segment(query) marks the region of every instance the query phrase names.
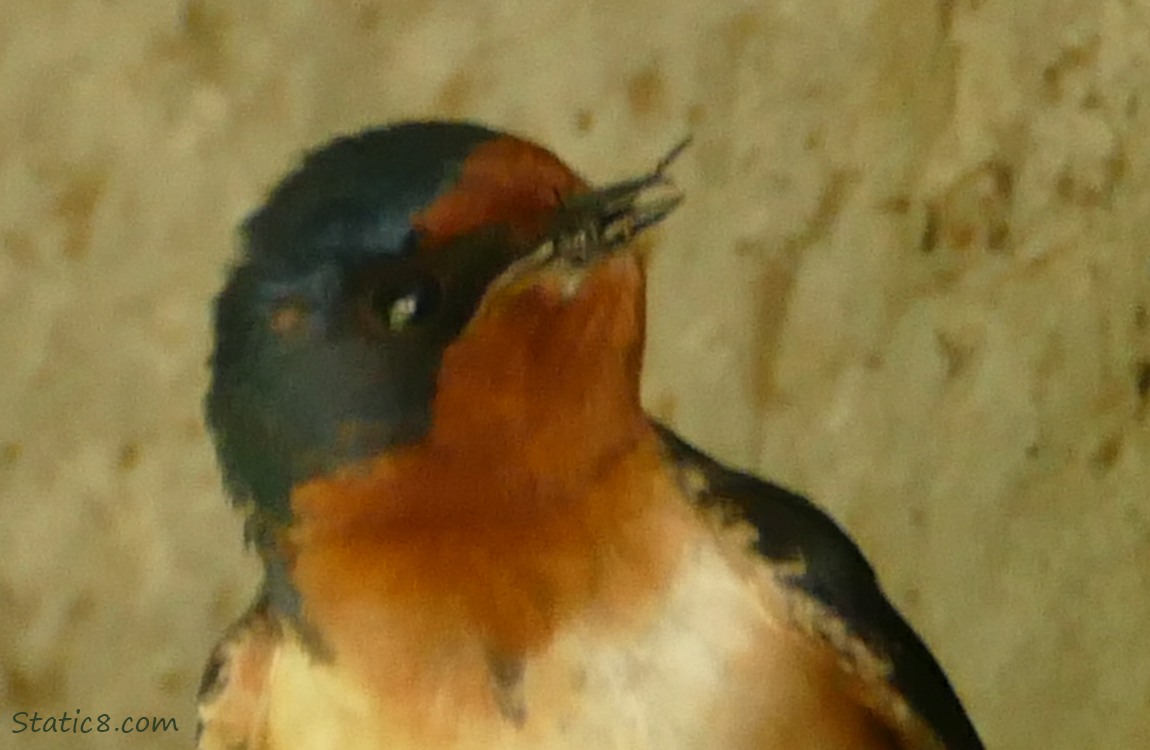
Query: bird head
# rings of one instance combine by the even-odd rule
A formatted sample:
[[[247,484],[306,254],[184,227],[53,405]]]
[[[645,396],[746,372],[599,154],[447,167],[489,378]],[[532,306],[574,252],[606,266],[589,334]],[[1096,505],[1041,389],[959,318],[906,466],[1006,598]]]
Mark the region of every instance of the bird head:
[[[509,449],[509,443],[559,444],[581,425],[622,409],[638,413],[638,381],[643,343],[643,260],[634,237],[666,216],[681,199],[663,173],[675,150],[648,175],[595,189],[544,147],[468,123],[421,122],[393,125],[337,140],[311,154],[276,187],[243,227],[243,250],[216,302],[212,378],[205,409],[228,486],[235,500],[249,509],[248,536],[258,544],[268,543],[271,531],[290,523],[292,487],[423,440],[482,453]]]

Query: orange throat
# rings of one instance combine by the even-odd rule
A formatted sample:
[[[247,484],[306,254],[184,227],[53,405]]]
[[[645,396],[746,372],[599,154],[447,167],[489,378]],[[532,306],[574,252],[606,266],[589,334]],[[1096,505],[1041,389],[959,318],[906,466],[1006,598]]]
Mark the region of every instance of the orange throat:
[[[583,617],[621,625],[634,620],[672,574],[686,524],[676,487],[663,468],[660,446],[638,403],[643,334],[643,274],[639,258],[626,254],[597,263],[574,291],[563,289],[562,278],[547,276],[489,299],[461,337],[444,353],[430,432],[422,441],[349,470],[299,486],[292,497],[296,521],[288,537],[294,556],[293,577],[304,603],[304,616],[339,657],[364,660],[386,640],[408,658],[475,646],[501,657],[517,658],[543,648],[566,622]]]

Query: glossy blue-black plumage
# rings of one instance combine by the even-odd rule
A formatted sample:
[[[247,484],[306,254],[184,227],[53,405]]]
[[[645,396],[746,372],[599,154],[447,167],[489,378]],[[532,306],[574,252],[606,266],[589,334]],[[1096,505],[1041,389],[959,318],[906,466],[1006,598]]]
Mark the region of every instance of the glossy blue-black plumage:
[[[436,373],[443,349],[463,325],[487,282],[506,264],[507,250],[490,235],[468,238],[467,252],[443,252],[430,259],[418,253],[421,239],[412,219],[453,189],[472,150],[500,134],[472,124],[435,122],[401,124],[340,139],[315,152],[273,190],[266,204],[249,218],[244,227],[242,256],[217,300],[211,386],[205,407],[228,484],[237,500],[252,504],[248,533],[258,542],[270,544],[269,532],[290,519],[290,487],[297,482],[417,436],[426,429]],[[398,333],[370,321],[379,291],[402,294],[406,286],[439,285],[444,276],[455,280],[449,303],[419,326]]]
[[[419,241],[412,227],[412,216],[424,210],[452,188],[461,174],[465,160],[478,145],[499,137],[499,133],[473,124],[448,122],[413,122],[371,130],[337,140],[307,156],[302,165],[275,188],[263,208],[252,215],[244,226],[246,260],[263,266],[278,267],[291,274],[340,258],[409,252]]]

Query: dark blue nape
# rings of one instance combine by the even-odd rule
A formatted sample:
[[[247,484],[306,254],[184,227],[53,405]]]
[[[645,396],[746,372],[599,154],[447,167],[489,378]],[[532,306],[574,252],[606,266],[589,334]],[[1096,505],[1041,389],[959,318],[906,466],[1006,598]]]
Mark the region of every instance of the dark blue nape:
[[[441,355],[472,311],[485,285],[506,264],[506,244],[465,238],[463,249],[426,262],[412,252],[419,240],[411,228],[411,217],[451,190],[474,147],[501,134],[472,124],[435,122],[400,124],[340,139],[306,157],[302,165],[273,190],[265,206],[250,216],[244,228],[244,253],[216,302],[212,383],[204,406],[228,486],[237,502],[252,502],[247,534],[267,551],[274,546],[275,529],[291,520],[290,493],[292,485],[392,445],[417,439],[426,430]],[[438,317],[402,334],[365,329],[361,318],[373,289],[428,274],[463,280],[464,286],[445,290],[448,302]],[[288,301],[306,310],[306,322],[290,336],[274,330],[273,319]],[[431,268],[431,263],[453,263],[453,269]]]
[[[251,261],[297,270],[330,260],[332,254],[395,253],[406,251],[417,241],[411,235],[410,218],[431,204],[454,184],[468,155],[480,143],[499,137],[499,133],[473,124],[449,122],[413,122],[376,129],[340,139],[307,156],[300,168],[281,182],[271,194],[265,206],[250,217],[244,227],[247,252]]]

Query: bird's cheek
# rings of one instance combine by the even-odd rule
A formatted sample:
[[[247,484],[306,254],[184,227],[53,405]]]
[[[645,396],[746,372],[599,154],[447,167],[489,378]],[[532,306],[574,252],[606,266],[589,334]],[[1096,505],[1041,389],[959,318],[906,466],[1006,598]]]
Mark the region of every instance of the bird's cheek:
[[[494,291],[494,296],[482,305],[480,314],[489,313],[496,317],[511,317],[521,322],[528,321],[545,322],[551,336],[573,342],[583,337],[579,331],[605,333],[601,328],[614,318],[626,329],[633,329],[635,321],[630,311],[638,302],[641,307],[645,294],[643,265],[640,256],[630,253],[622,253],[586,266],[579,267],[556,264],[530,273]]]
[[[640,258],[629,252],[598,262],[589,269],[557,323],[556,337],[585,347],[623,350],[642,346],[644,336],[645,288],[644,274]]]
[[[549,374],[546,378],[554,383],[582,379],[601,381],[582,385],[601,388],[614,386],[619,375],[618,367],[638,368],[645,335],[645,291],[643,268],[638,258],[628,253],[599,261],[583,269],[549,269],[539,274],[527,288],[522,289],[496,311],[501,340],[508,342],[518,340],[536,371]]]

